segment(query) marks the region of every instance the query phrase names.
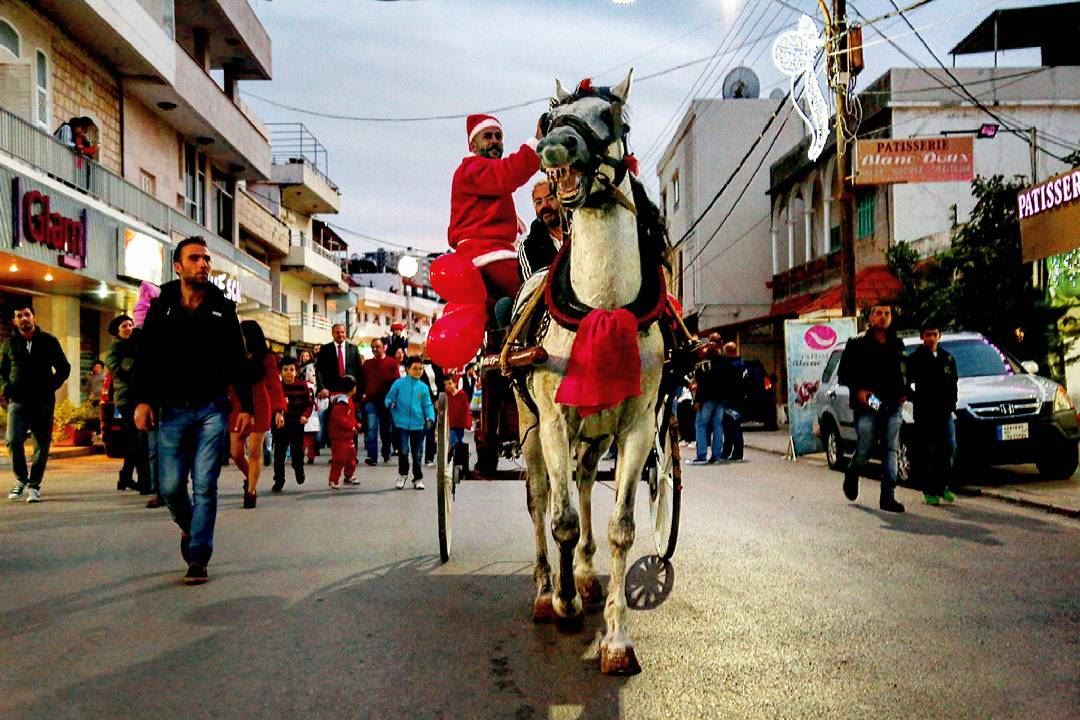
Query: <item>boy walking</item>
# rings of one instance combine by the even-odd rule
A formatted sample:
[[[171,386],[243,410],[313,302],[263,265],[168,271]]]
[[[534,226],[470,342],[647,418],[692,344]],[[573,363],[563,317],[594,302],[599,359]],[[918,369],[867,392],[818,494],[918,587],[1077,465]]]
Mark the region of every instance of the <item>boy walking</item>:
[[[285,454],[289,453],[297,484],[302,485],[305,481],[304,458],[304,428],[314,409],[314,394],[309,384],[305,381],[298,379],[298,366],[295,358],[287,357],[280,362],[282,385],[286,400],[286,407],[283,427],[273,429],[274,471],[273,492],[281,492],[285,481]]]
[[[434,424],[435,415],[428,384],[421,379],[424,373],[424,363],[420,357],[412,356],[405,361],[407,375],[395,381],[385,399],[385,404],[391,411],[395,428],[399,434],[399,478],[396,484],[397,489],[403,489],[408,478],[410,454],[412,459],[413,487],[418,490],[426,489],[422,480],[422,463],[424,447],[425,430]]]
[[[356,417],[356,409],[352,398],[356,391],[357,383],[351,375],[346,375],[338,380],[339,392],[330,397],[330,408],[328,422],[328,434],[331,450],[329,488],[335,490],[342,488],[340,478],[344,471],[344,483],[352,485],[359,484],[355,477],[357,462],[356,436],[358,428]]]
[[[450,431],[449,445],[451,457],[456,446],[463,441],[465,431],[472,428],[472,421],[470,407],[470,399],[465,392],[457,388],[457,378],[452,375],[444,378],[443,384],[447,399],[447,412]]]

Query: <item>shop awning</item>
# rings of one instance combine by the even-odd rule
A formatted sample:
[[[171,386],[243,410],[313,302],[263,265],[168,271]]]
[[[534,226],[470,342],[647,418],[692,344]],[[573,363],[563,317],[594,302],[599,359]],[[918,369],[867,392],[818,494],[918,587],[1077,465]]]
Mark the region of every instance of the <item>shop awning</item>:
[[[894,299],[901,290],[900,282],[884,264],[865,268],[856,274],[856,305],[861,308],[868,307],[878,302]],[[842,308],[842,288],[838,284],[820,293],[809,293],[785,299],[773,305],[771,317],[795,317],[825,310],[838,310]]]

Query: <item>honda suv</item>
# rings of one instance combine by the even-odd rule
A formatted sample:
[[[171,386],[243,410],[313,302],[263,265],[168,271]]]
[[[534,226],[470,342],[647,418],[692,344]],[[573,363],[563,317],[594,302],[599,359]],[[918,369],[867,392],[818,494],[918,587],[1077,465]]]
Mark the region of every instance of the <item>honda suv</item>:
[[[1035,374],[1037,367],[1034,363],[1020,363],[976,332],[943,333],[940,346],[955,357],[958,374],[958,401],[956,411],[957,465],[966,469],[994,465],[1034,463],[1044,477],[1058,479],[1070,477],[1076,470],[1079,462],[1080,425],[1075,408],[1064,387],[1053,381]],[[840,358],[845,345],[840,343],[828,358],[815,402],[817,410],[817,433],[823,440],[829,467],[840,470],[846,465],[845,454],[853,452],[856,438],[848,387],[839,384],[837,377]],[[904,422],[901,433],[898,481],[911,482],[911,467],[909,450],[912,434],[911,403],[906,403],[902,411]],[[906,355],[912,352],[922,343],[918,337],[902,337]]]

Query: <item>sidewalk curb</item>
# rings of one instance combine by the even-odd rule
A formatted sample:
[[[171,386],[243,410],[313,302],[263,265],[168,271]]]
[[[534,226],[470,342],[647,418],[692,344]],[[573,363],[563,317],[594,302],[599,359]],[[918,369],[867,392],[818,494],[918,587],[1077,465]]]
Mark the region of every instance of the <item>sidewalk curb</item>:
[[[1012,493],[999,491],[992,488],[986,488],[978,486],[964,486],[956,490],[961,494],[976,497],[984,497],[1024,507],[1041,510],[1073,519],[1080,519],[1080,509],[1056,505],[1052,503],[1024,497],[1020,497]],[[781,451],[762,445],[744,441],[746,447],[781,457],[786,456],[786,451]]]

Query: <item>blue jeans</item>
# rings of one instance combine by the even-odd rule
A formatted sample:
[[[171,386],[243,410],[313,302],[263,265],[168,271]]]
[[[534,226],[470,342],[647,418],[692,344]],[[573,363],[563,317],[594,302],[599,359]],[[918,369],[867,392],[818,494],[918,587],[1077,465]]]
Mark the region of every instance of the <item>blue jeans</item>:
[[[700,404],[696,419],[696,459],[700,461],[706,460],[706,453],[710,444],[709,439],[711,433],[711,456],[713,460],[718,461],[722,458],[723,442],[723,433],[722,422],[725,412],[724,406],[717,401],[707,400]]]
[[[217,488],[221,467],[221,457],[227,436],[228,400],[223,399],[197,408],[166,408],[161,410],[158,422],[157,440],[160,492],[174,520],[183,532],[190,534],[190,562],[207,565],[212,554],[217,502]],[[190,474],[192,491],[188,494],[187,481]]]
[[[881,481],[881,496],[891,498],[896,485],[899,449],[899,436],[903,421],[901,411],[899,407],[891,413],[881,412],[856,412],[855,423],[857,437],[855,454],[847,470],[851,474],[860,474],[865,467],[876,440],[880,439],[884,449],[883,470]]]
[[[390,458],[392,442],[392,421],[382,399],[375,401],[364,402],[363,410],[365,417],[365,449],[367,457],[376,461],[378,457],[378,445],[381,438],[383,449],[383,459]]]
[[[408,430],[398,428],[400,454],[398,460],[399,475],[404,476],[408,475],[409,465],[409,458],[411,454],[412,463],[413,481],[422,479],[422,459],[424,450],[425,430]]]
[[[40,489],[51,445],[54,403],[31,404],[19,403],[13,401],[8,404],[7,415],[6,442],[16,480],[36,489]],[[28,475],[24,447],[24,443],[28,433],[32,436],[34,448],[31,465]]]

